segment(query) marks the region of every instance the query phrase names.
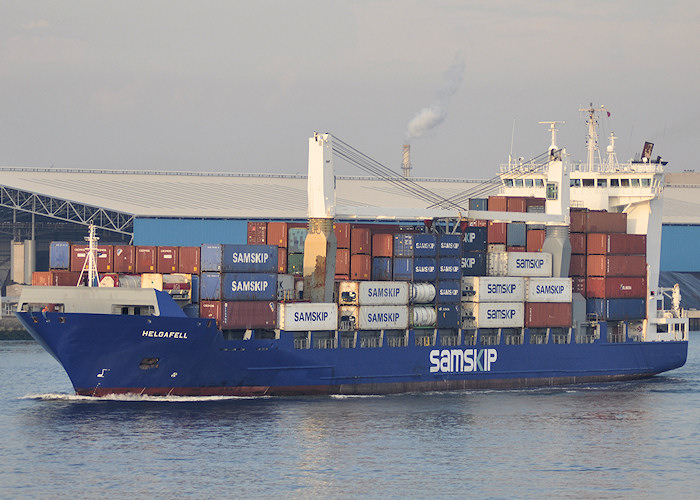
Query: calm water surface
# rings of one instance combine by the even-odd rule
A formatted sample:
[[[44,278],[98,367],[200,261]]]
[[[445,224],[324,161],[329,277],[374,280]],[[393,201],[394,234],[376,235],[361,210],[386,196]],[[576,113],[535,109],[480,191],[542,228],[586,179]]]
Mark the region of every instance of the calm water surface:
[[[69,380],[59,365],[34,342],[0,342],[0,498],[167,498],[262,497],[271,498],[432,497],[543,498],[698,498],[700,478],[700,333],[692,333],[688,363],[682,369],[644,381],[608,385],[513,391],[487,391],[371,397],[256,398],[246,399],[141,399],[95,400],[73,396]]]

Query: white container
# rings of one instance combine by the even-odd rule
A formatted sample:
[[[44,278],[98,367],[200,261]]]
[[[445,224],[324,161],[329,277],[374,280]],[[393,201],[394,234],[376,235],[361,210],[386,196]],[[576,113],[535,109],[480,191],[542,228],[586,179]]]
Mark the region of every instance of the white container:
[[[462,310],[462,328],[522,328],[524,325],[524,304],[520,302],[494,303],[480,302],[464,302],[461,304]]]
[[[488,276],[508,276],[508,252],[487,252],[487,265],[486,269]]]
[[[141,288],[153,288],[162,292],[163,288],[163,275],[155,273],[145,273],[141,275]]]
[[[462,277],[462,301],[469,302],[523,302],[525,295],[525,279],[521,277],[505,277],[487,276],[485,277]]]
[[[394,306],[370,306],[366,305],[358,307],[358,323],[359,329],[364,330],[399,329],[404,329],[408,328],[409,318],[409,310],[408,306],[392,305]]]
[[[337,330],[338,322],[338,306],[334,303],[312,303],[298,302],[296,303],[279,303],[278,308],[278,328],[287,331],[300,331]]]
[[[409,283],[402,281],[361,281],[359,284],[358,297],[359,305],[407,305],[409,301]]]
[[[429,306],[412,306],[410,312],[410,318],[411,326],[416,327],[435,327],[437,320],[437,313],[435,307]]]
[[[506,251],[506,245],[504,244],[488,244],[487,247],[487,251],[491,253],[505,253]]]
[[[572,278],[528,278],[526,281],[526,302],[572,302]]]
[[[278,300],[293,300],[295,297],[295,283],[294,276],[289,274],[277,274],[277,292]]]
[[[436,296],[436,292],[435,285],[431,283],[410,283],[410,303],[415,304],[424,304],[433,302]]]
[[[507,276],[536,277],[551,277],[552,273],[552,254],[544,252],[509,252],[507,255]]]
[[[349,281],[343,280],[338,283],[338,305],[359,305],[359,281]]]

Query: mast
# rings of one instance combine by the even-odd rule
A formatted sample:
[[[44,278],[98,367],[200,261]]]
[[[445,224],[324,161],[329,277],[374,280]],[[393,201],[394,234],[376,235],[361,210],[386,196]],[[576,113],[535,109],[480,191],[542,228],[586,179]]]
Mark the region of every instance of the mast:
[[[595,162],[595,155],[598,150],[598,133],[597,129],[598,125],[598,121],[597,114],[604,110],[608,115],[610,115],[609,111],[602,105],[598,108],[595,107],[591,102],[588,108],[580,108],[579,111],[588,114],[587,121],[588,130],[586,138],[587,150],[587,165],[588,171],[593,171]]]
[[[97,247],[96,243],[100,238],[95,236],[95,224],[89,224],[89,236],[84,238],[88,243],[88,251],[86,257],[78,282],[79,287],[84,274],[87,270],[88,282],[88,287],[99,286],[99,277],[97,269],[97,260],[96,262]]]

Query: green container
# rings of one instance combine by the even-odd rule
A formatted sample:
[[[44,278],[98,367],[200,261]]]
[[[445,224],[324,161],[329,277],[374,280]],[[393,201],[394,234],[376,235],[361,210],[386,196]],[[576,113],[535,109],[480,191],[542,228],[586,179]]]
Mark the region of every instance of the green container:
[[[303,254],[304,250],[304,245],[308,229],[304,227],[299,227],[295,228],[290,228],[288,231],[288,252],[291,254]]]
[[[287,273],[299,276],[303,276],[303,265],[304,257],[303,253],[289,253],[287,260]]]

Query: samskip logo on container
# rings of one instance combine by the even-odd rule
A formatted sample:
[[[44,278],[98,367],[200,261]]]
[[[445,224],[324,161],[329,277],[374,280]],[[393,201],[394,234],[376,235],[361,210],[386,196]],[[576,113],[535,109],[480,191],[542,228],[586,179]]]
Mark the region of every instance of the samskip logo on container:
[[[329,315],[329,311],[308,311],[304,312],[294,312],[294,321],[299,322],[324,322],[328,319]]]
[[[262,292],[266,291],[269,285],[268,281],[238,281],[234,280],[231,284],[231,288],[232,292]]]
[[[232,252],[232,263],[257,264],[265,264],[268,260],[270,256],[266,253],[258,252],[253,253],[249,252]]]
[[[534,259],[524,258],[516,259],[516,268],[521,269],[541,269],[544,265],[544,259],[540,258]]]

